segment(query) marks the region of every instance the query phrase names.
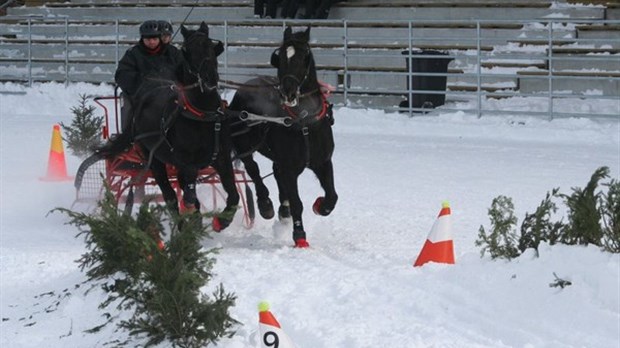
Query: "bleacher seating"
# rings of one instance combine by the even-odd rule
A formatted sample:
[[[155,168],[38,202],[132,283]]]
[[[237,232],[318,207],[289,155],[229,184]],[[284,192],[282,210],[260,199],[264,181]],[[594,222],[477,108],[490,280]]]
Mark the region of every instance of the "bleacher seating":
[[[577,6],[555,1],[514,0],[509,2],[493,0],[458,1],[454,0],[350,0],[334,5],[328,21],[302,21],[288,22],[297,25],[312,25],[312,44],[320,77],[330,84],[339,86],[338,96],[343,103],[345,86],[349,102],[376,107],[393,107],[406,96],[408,70],[402,52],[411,48],[443,51],[453,58],[448,71],[448,100],[460,100],[459,92],[476,92],[478,87],[496,97],[503,91],[533,93],[548,91],[549,55],[557,56],[551,63],[552,74],[579,77],[580,90],[600,89],[608,93],[618,92],[619,59],[582,59],[603,50],[611,56],[620,54],[620,25],[600,25],[603,19],[620,19],[620,5]],[[6,17],[0,17],[0,80],[37,80],[111,82],[118,58],[137,40],[137,27],[142,20],[155,18],[170,19],[176,27],[191,13],[184,23],[193,27],[203,20],[211,25],[211,36],[225,41],[227,51],[220,58],[220,75],[227,80],[240,82],[256,74],[275,74],[268,62],[271,52],[281,40],[283,22],[279,20],[252,20],[253,0],[87,0],[73,0],[69,2],[49,2],[43,6],[10,8]],[[544,22],[558,18],[551,31]],[[559,77],[553,88],[566,88]],[[559,23],[563,20],[580,20],[575,24]]]

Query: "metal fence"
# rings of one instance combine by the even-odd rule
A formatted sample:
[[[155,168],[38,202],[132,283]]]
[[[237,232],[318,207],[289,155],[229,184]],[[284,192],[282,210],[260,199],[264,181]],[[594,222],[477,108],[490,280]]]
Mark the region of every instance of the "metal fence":
[[[288,25],[299,27],[312,24],[311,43],[320,78],[336,87],[334,99],[338,104],[355,108],[373,108],[414,114],[432,112],[434,107],[446,112],[462,112],[480,116],[490,114],[511,114],[541,116],[548,118],[579,116],[585,117],[620,118],[620,48],[619,21],[550,19],[524,21],[463,20],[453,21],[350,21],[346,20],[313,22],[303,21],[261,20],[209,21],[211,37],[223,40],[226,50],[220,58],[220,74],[223,79],[241,82],[260,74],[273,75],[276,71],[268,65],[271,52],[281,42],[283,29]],[[125,21],[82,22],[65,18],[8,18],[0,18],[0,81],[22,81],[30,86],[34,81],[95,82],[112,82],[117,62],[127,48],[136,42],[139,22]],[[584,106],[576,110],[568,109],[569,101],[577,101]],[[435,60],[450,63],[437,71]],[[424,103],[426,99],[440,102]],[[413,103],[416,98],[423,103]]]

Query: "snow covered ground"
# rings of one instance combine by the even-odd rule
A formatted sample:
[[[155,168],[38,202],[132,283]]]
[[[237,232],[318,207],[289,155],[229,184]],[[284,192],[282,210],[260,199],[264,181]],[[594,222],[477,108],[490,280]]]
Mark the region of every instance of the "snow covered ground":
[[[239,297],[231,315],[241,323],[234,337],[220,341],[218,347],[259,347],[257,305],[262,299],[271,302],[271,310],[298,347],[360,348],[365,347],[573,347],[616,348],[620,346],[620,255],[602,252],[595,247],[541,245],[538,259],[531,251],[510,262],[480,258],[480,249],[474,245],[480,225],[490,227],[487,212],[493,198],[501,194],[512,197],[520,224],[526,212],[533,212],[548,191],[556,187],[566,194],[574,187],[584,187],[596,167],[608,166],[616,179],[620,172],[620,120],[559,119],[550,121],[526,117],[473,117],[457,112],[414,117],[369,110],[336,109],[334,164],[339,201],[331,217],[314,216],[309,206],[322,191],[310,171],[300,177],[300,188],[306,209],[304,217],[311,249],[292,249],[291,225],[258,219],[250,231],[241,226],[241,212],[231,227],[203,242],[206,248],[222,247],[214,269],[216,276],[203,291],[208,295],[219,282]],[[65,224],[67,216],[47,213],[55,207],[70,207],[76,194],[71,182],[51,183],[38,180],[46,171],[53,123],[70,121],[79,93],[110,94],[109,86],[38,84],[21,94],[0,94],[0,192],[0,346],[4,348],[39,347],[107,347],[106,343],[126,335],[109,327],[94,335],[83,332],[105,321],[97,307],[104,294],[73,287],[85,279],[74,261],[86,250],[83,241],[74,237],[78,230]],[[445,199],[451,202],[456,265],[429,264],[416,268],[412,266]],[[554,274],[573,283],[563,289],[548,286],[555,280]],[[70,173],[74,173],[80,161],[65,149]],[[0,89],[18,91],[21,87],[5,83]],[[260,160],[264,175],[270,172],[268,161]],[[271,177],[266,182],[275,194],[275,183]],[[76,209],[90,209],[82,203]]]

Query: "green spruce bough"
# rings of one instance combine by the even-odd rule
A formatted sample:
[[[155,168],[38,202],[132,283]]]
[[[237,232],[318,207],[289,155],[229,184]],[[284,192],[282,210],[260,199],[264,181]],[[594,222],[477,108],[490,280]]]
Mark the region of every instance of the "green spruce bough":
[[[215,250],[204,251],[200,242],[208,236],[208,229],[201,223],[203,216],[196,214],[180,215],[162,206],[143,204],[135,218],[119,211],[112,193],[108,189],[99,205],[99,212],[91,215],[58,208],[70,217],[70,224],[75,225],[81,232],[77,235],[84,237],[88,251],[78,260],[81,269],[86,271],[88,281],[99,286],[108,294],[108,298],[99,306],[103,309],[115,304],[117,312],[124,310],[132,312],[131,318],[119,322],[118,326],[128,330],[132,341],[119,343],[125,345],[141,344],[146,348],[167,341],[173,347],[193,348],[202,347],[234,334],[233,327],[239,323],[230,316],[229,310],[235,303],[235,294],[226,293],[221,283],[210,297],[200,291],[213,276],[211,271],[215,261],[213,257]],[[158,245],[158,240],[165,227],[170,237],[162,250]],[[104,313],[108,322],[112,322],[110,313]],[[98,331],[101,327],[96,327],[92,332]]]
[[[584,245],[593,244],[609,252],[620,253],[620,182],[615,179],[601,185],[607,188],[607,194],[599,189],[599,182],[609,177],[609,167],[600,167],[595,171],[584,189],[578,188],[572,188],[572,194],[568,195],[559,193],[557,188],[548,193],[534,213],[526,215],[521,227],[521,232],[518,236],[513,227],[518,223],[514,213],[514,206],[511,198],[504,196],[499,196],[494,199],[488,212],[491,222],[491,227],[488,234],[482,225],[479,230],[478,238],[475,242],[476,246],[482,246],[481,257],[488,251],[492,259],[500,258],[509,259],[516,258],[527,249],[532,248],[538,252],[538,245],[543,241],[552,245],[558,243],[570,245]],[[552,198],[560,198],[567,207],[567,221],[552,221],[552,215],[557,212],[557,206]]]
[[[103,116],[94,116],[95,107],[87,104],[88,96],[84,95],[80,95],[80,100],[78,106],[70,108],[74,116],[70,125],[66,125],[61,122],[60,124],[63,130],[64,135],[63,139],[67,144],[68,149],[70,149],[75,156],[82,158],[86,157],[92,152],[92,148],[101,143],[101,135],[103,123]]]

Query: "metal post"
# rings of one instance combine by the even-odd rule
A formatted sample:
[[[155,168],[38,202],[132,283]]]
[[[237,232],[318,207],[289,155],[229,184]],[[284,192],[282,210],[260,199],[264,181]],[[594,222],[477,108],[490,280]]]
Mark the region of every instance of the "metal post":
[[[65,17],[65,67],[65,85],[66,87],[69,83],[69,34],[68,23],[68,19],[69,18]]]
[[[549,118],[551,121],[554,117],[553,106],[553,72],[552,74],[553,66],[553,60],[552,62],[553,56],[553,22],[551,19],[548,23],[548,75],[547,73],[548,81],[548,92],[549,104],[548,108]]]
[[[227,79],[229,78],[227,74],[228,74],[228,22],[226,19],[224,22],[224,73],[227,77]]]
[[[481,75],[481,29],[480,20],[476,20],[476,31],[477,53],[477,111],[477,115],[480,119],[482,115],[482,98]]]
[[[408,23],[408,65],[407,63],[408,69],[408,76],[407,74],[408,82],[408,108],[409,116],[413,118],[413,63],[412,59],[413,41],[413,31],[412,23],[411,19]]]
[[[116,19],[115,22],[115,71],[118,67],[119,57],[119,35],[120,37],[119,30],[119,19]]]
[[[31,87],[32,85],[33,80],[32,75],[32,19],[28,17],[28,86]]]
[[[343,66],[344,70],[343,75],[343,105],[348,106],[348,78],[349,80],[348,73],[348,24],[347,20],[343,20],[343,39],[344,43],[343,46],[343,56],[344,62]]]

